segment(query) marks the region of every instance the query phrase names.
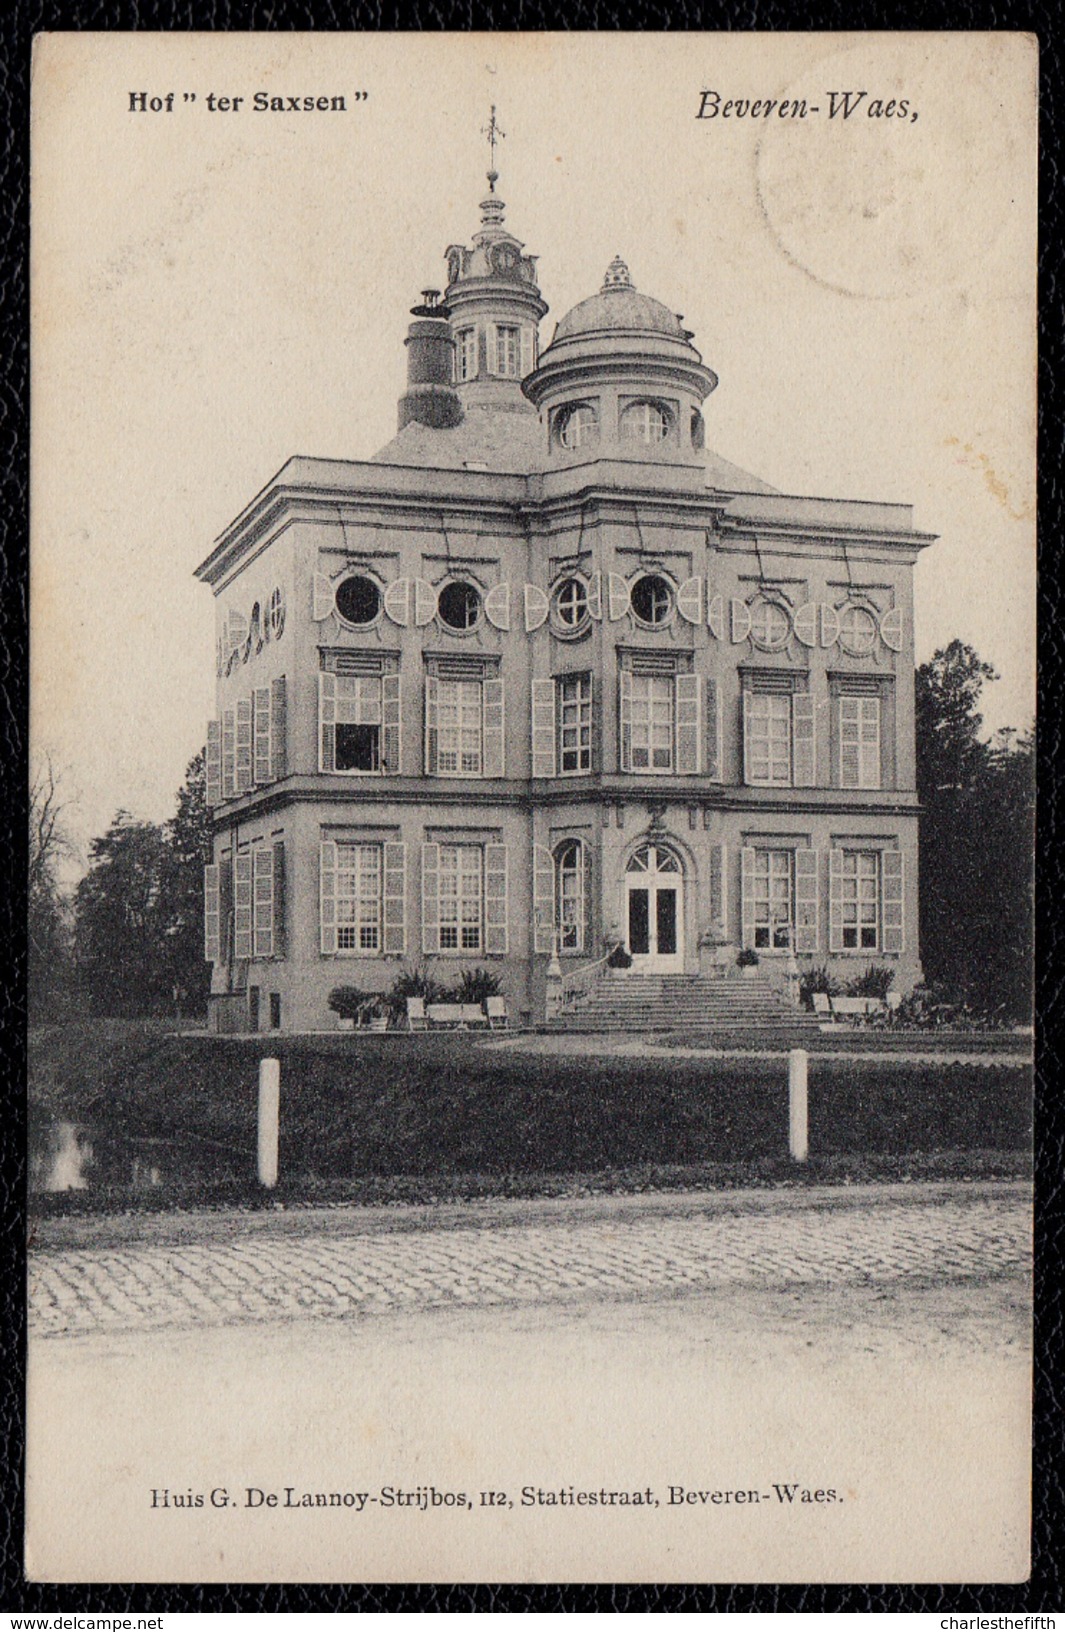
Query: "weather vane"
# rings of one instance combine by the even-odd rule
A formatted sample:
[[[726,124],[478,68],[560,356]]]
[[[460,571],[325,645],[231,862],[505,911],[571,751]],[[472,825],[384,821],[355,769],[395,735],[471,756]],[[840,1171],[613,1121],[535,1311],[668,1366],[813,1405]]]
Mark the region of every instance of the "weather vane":
[[[497,175],[495,160],[495,154],[498,141],[505,138],[505,133],[498,124],[496,117],[496,108],[493,104],[490,109],[490,117],[488,125],[482,129],[482,133],[487,137],[490,148],[490,159],[491,167],[489,175],[490,187],[494,192],[494,185]]]

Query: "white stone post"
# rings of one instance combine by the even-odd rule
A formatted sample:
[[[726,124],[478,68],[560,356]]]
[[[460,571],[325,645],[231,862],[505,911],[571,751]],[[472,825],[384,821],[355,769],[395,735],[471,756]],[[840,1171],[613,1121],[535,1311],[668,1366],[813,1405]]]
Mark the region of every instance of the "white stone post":
[[[808,1055],[806,1050],[796,1048],[789,1051],[788,1064],[789,1107],[789,1152],[792,1159],[798,1162],[806,1162],[808,1154]]]
[[[552,953],[546,971],[545,1019],[549,1022],[558,1017],[562,1007],[562,972],[559,957],[558,936],[555,932]]]
[[[258,1179],[263,1188],[272,1188],[276,1185],[278,1176],[280,1086],[280,1061],[275,1058],[265,1058],[260,1061],[258,1107]]]

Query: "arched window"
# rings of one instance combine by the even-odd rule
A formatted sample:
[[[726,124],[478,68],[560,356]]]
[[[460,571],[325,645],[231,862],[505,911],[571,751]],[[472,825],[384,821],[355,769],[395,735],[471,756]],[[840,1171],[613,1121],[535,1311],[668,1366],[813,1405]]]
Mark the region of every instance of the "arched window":
[[[665,440],[670,432],[671,420],[668,410],[660,404],[652,401],[640,401],[627,406],[621,417],[621,439],[650,444],[656,444]]]
[[[555,851],[555,894],[556,928],[559,950],[563,952],[583,952],[585,948],[586,900],[586,872],[584,847],[580,840],[565,840]]]
[[[594,407],[587,403],[578,403],[561,411],[558,421],[558,442],[570,451],[590,444],[598,440],[598,416]]]

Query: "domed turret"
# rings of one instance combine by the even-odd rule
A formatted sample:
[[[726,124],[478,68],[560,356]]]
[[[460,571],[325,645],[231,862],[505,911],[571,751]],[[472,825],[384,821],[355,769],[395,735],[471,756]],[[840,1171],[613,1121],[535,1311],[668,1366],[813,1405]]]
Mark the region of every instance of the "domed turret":
[[[661,302],[637,291],[624,261],[619,256],[609,265],[600,292],[577,304],[561,320],[534,373],[523,382],[523,390],[545,419],[552,455],[560,459],[598,457],[668,460],[690,463],[704,442],[700,404],[718,383],[716,375],[704,363],[680,317]]]
[[[494,190],[499,176],[494,169],[488,171],[489,193],[481,204],[481,225],[470,246],[453,245],[447,250],[448,282],[445,298],[455,350],[455,385],[464,408],[483,406],[528,413],[528,403],[521,390],[521,380],[537,366],[538,323],[548,309],[536,284],[536,258],[525,254],[523,244],[503,226],[505,206]]]

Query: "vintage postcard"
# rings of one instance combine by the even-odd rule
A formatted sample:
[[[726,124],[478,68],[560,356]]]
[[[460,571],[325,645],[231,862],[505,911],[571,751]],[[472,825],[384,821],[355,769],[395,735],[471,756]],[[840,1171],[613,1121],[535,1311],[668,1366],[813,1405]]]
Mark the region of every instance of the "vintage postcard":
[[[1034,708],[1036,42],[1022,34],[81,34],[37,38],[32,101],[32,393],[31,1206],[26,1573],[33,1582],[1023,1582],[1029,1570],[1032,727]]]

